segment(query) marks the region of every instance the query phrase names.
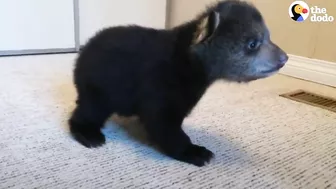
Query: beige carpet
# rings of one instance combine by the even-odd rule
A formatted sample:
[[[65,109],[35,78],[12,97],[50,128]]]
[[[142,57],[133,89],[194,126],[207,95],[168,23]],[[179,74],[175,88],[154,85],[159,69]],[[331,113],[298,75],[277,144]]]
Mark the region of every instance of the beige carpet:
[[[148,188],[159,189],[163,188],[202,189],[212,188],[231,189],[336,189],[336,114],[314,107],[288,100],[278,96],[282,93],[298,89],[304,89],[322,94],[336,96],[336,90],[310,83],[282,76],[276,76],[246,85],[218,83],[211,87],[189,118],[184,121],[184,128],[195,142],[205,146],[215,153],[215,158],[208,166],[200,168],[175,161],[164,156],[130,136],[139,137],[140,128],[126,123],[126,130],[110,121],[104,131],[108,138],[108,144],[98,149],[87,149],[75,142],[69,137],[66,123],[69,113],[74,108],[75,93],[71,78],[74,55],[33,56],[26,59],[20,57],[0,58],[0,189],[8,188],[75,189],[80,188],[97,189]]]

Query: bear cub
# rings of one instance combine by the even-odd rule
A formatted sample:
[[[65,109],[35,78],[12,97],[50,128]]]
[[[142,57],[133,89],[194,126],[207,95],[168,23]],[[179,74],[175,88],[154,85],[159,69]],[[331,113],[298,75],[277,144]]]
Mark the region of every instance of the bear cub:
[[[87,42],[77,57],[74,72],[74,83],[78,94],[75,108],[69,120],[71,134],[79,143],[89,148],[99,147],[105,143],[105,136],[100,132],[106,120],[114,113],[124,116],[138,116],[140,121],[144,125],[150,140],[158,145],[162,152],[176,160],[198,166],[203,166],[212,159],[213,153],[205,147],[193,144],[182,128],[183,120],[192,110],[210,85],[217,80],[225,80],[231,82],[249,82],[271,76],[284,66],[288,59],[287,54],[270,40],[270,33],[259,10],[247,1],[231,0],[217,2],[190,21],[170,29],[157,29],[135,25],[110,27],[100,31]]]

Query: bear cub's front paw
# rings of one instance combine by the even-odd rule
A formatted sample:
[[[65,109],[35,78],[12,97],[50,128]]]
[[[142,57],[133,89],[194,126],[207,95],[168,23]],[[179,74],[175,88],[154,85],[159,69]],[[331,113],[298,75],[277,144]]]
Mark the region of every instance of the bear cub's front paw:
[[[200,167],[204,166],[207,163],[212,159],[214,155],[211,151],[206,148],[205,147],[192,144],[185,149],[179,158],[179,159],[183,161],[194,165]]]

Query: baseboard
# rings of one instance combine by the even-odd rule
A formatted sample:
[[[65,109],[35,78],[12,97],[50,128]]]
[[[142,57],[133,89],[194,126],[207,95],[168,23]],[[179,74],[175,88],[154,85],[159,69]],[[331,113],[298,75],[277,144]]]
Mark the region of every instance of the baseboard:
[[[289,60],[287,64],[280,72],[280,74],[287,75],[293,77],[302,79],[329,86],[336,87],[336,62],[331,62],[315,59],[293,55],[289,55]]]

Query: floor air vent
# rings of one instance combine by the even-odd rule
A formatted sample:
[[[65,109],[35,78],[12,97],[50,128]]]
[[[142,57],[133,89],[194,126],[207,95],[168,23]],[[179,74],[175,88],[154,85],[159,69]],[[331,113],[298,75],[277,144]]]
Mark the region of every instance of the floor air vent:
[[[329,110],[335,112],[336,112],[336,99],[333,99],[329,97],[323,96],[309,92],[302,90],[298,90],[293,92],[282,94],[280,96],[299,102],[308,104],[314,106]]]

